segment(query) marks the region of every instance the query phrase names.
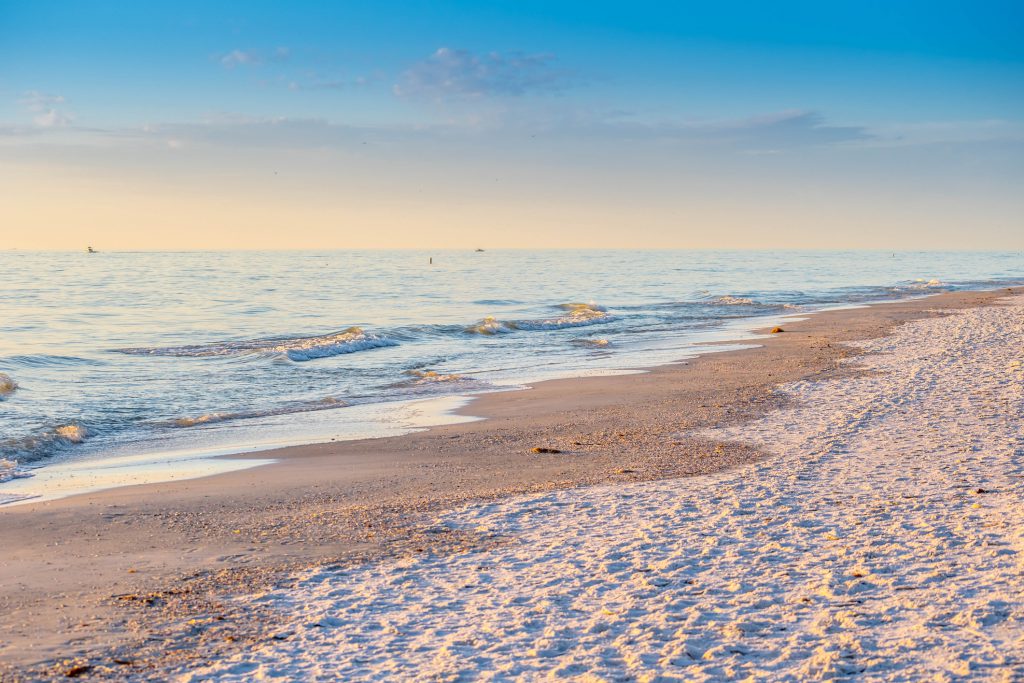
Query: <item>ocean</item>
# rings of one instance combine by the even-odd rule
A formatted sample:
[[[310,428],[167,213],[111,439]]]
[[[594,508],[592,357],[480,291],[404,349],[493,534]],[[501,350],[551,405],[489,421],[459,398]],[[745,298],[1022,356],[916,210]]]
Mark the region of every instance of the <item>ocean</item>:
[[[989,252],[468,250],[464,251],[405,251],[102,253],[0,252],[0,500],[47,494],[42,473],[55,466],[182,454],[182,462],[199,455],[309,442],[400,433],[444,418],[439,413],[475,393],[518,387],[542,379],[616,372],[679,360],[707,350],[707,342],[749,337],[750,330],[798,313],[961,289],[983,289],[1024,283],[1024,254]]]

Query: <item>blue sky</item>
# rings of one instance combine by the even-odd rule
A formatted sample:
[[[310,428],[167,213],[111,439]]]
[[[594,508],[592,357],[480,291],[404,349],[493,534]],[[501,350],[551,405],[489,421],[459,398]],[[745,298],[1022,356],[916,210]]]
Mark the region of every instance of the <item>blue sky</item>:
[[[594,246],[623,246],[623,230],[640,220],[639,246],[913,246],[929,235],[935,246],[966,246],[980,234],[986,247],[1022,245],[1021,204],[1016,191],[1024,177],[1024,4],[1007,2],[562,3],[542,2],[271,3],[0,2],[0,143],[6,152],[0,175],[13,179],[11,220],[32,225],[31,245],[55,246],[73,240],[82,225],[132,245],[183,246],[277,245],[275,227],[297,215],[310,227],[301,246],[453,246],[470,239],[517,246],[566,246],[590,239]],[[60,196],[66,210],[33,211],[32,200]],[[857,221],[879,226],[856,243]],[[489,212],[508,216],[499,227],[487,227]],[[152,235],[127,234],[150,220]]]

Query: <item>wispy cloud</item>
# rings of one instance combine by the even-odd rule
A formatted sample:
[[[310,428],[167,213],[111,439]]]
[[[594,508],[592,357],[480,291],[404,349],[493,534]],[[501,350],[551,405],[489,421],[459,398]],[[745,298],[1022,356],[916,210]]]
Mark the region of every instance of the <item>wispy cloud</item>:
[[[746,145],[750,151],[761,152],[768,150],[864,141],[874,137],[864,126],[844,126],[828,123],[823,115],[813,111],[791,110],[734,122],[726,122],[697,128],[694,132],[711,139],[730,141],[741,147]]]
[[[296,149],[314,148],[321,149],[349,147],[360,144],[374,130],[333,123],[317,118],[289,118],[285,117],[265,118],[230,115],[222,115],[203,122],[150,124],[136,131],[123,131],[121,139],[166,146],[173,148],[193,147],[275,148]]]
[[[260,64],[262,61],[258,54],[254,52],[235,49],[219,57],[220,64],[224,67],[230,69],[240,66]]]
[[[307,80],[303,80],[295,79],[288,82],[288,86],[289,90],[297,91],[304,90],[308,91],[325,90],[331,90],[340,91],[367,87],[367,86],[380,79],[375,76],[358,76],[347,78],[324,78],[315,76]]]
[[[18,101],[32,116],[34,125],[43,128],[54,128],[70,125],[74,118],[74,114],[66,108],[66,101],[64,96],[44,93],[37,91],[29,91]]]
[[[376,144],[393,144],[445,140],[450,143],[460,140],[478,140],[480,135],[492,135],[494,140],[520,140],[524,134],[554,136],[566,144],[605,145],[625,144],[664,149],[676,148],[715,154],[779,154],[806,148],[853,144],[876,144],[877,138],[866,127],[830,125],[818,112],[792,111],[751,117],[746,119],[691,122],[668,121],[646,122],[630,120],[628,114],[603,118],[574,117],[530,122],[523,117],[508,117],[486,126],[474,126],[463,121],[383,126],[352,126],[320,118],[252,117],[237,115],[219,115],[204,121],[151,124],[142,127],[105,130],[65,127],[64,134],[101,144],[158,146],[173,149],[206,147],[320,149],[346,149],[372,141]],[[0,131],[0,137],[30,139],[47,130],[38,126],[31,129]]]
[[[747,153],[764,154],[802,147],[862,142],[875,139],[874,134],[865,126],[831,124],[818,112],[803,110],[789,110],[741,119],[723,120],[687,121],[670,120],[653,122],[635,120],[626,112],[619,112],[601,121],[581,121],[576,124],[575,130],[589,130],[638,139],[655,138],[677,144],[724,147]]]
[[[879,145],[908,145],[985,142],[1024,142],[1024,122],[999,119],[986,119],[984,120],[910,122],[894,122],[881,125],[876,128]]]
[[[246,66],[259,66],[269,62],[278,62],[287,61],[291,55],[290,49],[286,47],[279,47],[271,51],[234,49],[226,53],[217,56],[217,60],[223,68],[230,69]]]
[[[393,88],[394,94],[403,97],[439,100],[458,98],[478,98],[486,96],[520,96],[533,92],[562,90],[570,84],[570,72],[554,68],[555,57],[548,53],[533,54],[492,52],[485,54],[475,54],[466,50],[441,47],[427,58],[406,70]]]
[[[519,147],[538,137],[545,146],[586,149],[604,147],[702,156],[711,155],[717,158],[796,154],[813,149],[918,148],[954,145],[962,149],[996,148],[1017,149],[1024,140],[1024,122],[1010,121],[898,124],[887,127],[833,124],[819,112],[804,110],[785,111],[729,120],[641,120],[638,115],[629,111],[558,113],[531,119],[528,114],[497,117],[482,126],[461,120],[375,125],[354,125],[317,117],[253,117],[221,113],[201,121],[152,123],[141,127],[89,128],[68,124],[71,116],[59,108],[66,103],[58,96],[29,93],[20,101],[39,118],[35,125],[0,124],[0,145],[73,145],[77,148],[100,148],[194,150],[205,148],[321,150],[386,149],[411,149],[415,144],[436,145],[478,144],[483,136],[498,145]]]

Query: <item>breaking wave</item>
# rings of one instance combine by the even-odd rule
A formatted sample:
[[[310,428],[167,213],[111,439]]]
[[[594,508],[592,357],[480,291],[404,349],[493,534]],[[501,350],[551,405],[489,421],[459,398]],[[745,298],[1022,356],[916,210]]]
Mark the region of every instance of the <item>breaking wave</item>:
[[[752,298],[732,295],[722,295],[713,298],[708,302],[712,304],[724,306],[745,306],[776,309],[778,308],[787,309],[794,309],[800,307],[792,303],[766,303]]]
[[[45,430],[40,433],[19,437],[0,440],[0,458],[18,463],[31,463],[49,456],[56,451],[83,443],[90,435],[89,430],[83,425],[72,423]]]
[[[19,477],[28,476],[19,470],[17,461],[0,457],[0,483]]]
[[[299,362],[339,355],[370,349],[397,345],[396,341],[387,337],[367,333],[360,327],[351,327],[339,332],[326,335],[301,338],[259,340],[165,347],[124,348],[115,350],[125,354],[182,357],[218,357],[251,354],[278,354]]]
[[[446,373],[425,369],[411,369],[403,371],[405,378],[390,385],[392,389],[396,390],[396,397],[476,392],[490,389],[494,386],[489,382],[472,376],[453,373]]]
[[[612,345],[608,339],[600,338],[597,339],[578,339],[571,341],[575,345],[589,348],[600,349],[605,349]]]
[[[58,437],[67,441],[73,444],[83,443],[89,434],[87,429],[80,425],[72,424],[58,427],[55,432]]]
[[[440,373],[430,370],[408,370],[402,373],[413,378],[410,383],[419,385],[449,382],[458,382],[471,381],[472,378],[452,373],[448,374]]]
[[[223,422],[227,421],[284,415],[345,407],[348,403],[330,396],[316,401],[262,410],[253,410],[230,412],[212,412],[193,417],[182,417],[171,420],[170,425],[177,427],[192,427]]]
[[[175,426],[182,427],[188,427],[224,421],[240,417],[239,413],[223,413],[215,412],[201,415],[197,417],[186,417],[178,418],[173,421]]]
[[[0,373],[0,398],[9,395],[18,389],[18,384],[8,375],[4,373]]]
[[[355,352],[370,349],[398,345],[395,341],[385,337],[366,334],[360,327],[351,327],[339,333],[327,336],[310,338],[275,346],[271,349],[276,352],[284,352],[292,361],[303,361]]]
[[[749,306],[758,305],[758,302],[750,298],[733,296],[731,295],[725,295],[721,296],[718,296],[711,301],[716,304],[733,306],[738,305],[740,306],[745,305]]]
[[[559,316],[545,319],[504,321],[489,317],[484,318],[481,322],[465,329],[469,333],[485,335],[493,335],[518,331],[536,331],[555,330],[590,325],[607,321],[611,319],[605,308],[592,303],[567,303],[556,306],[566,312]]]
[[[938,288],[946,286],[944,283],[937,279],[926,280],[923,278],[919,278],[905,287],[906,289],[919,290]]]
[[[493,316],[488,316],[477,324],[466,328],[466,332],[474,334],[491,335],[512,332],[518,329],[514,323],[496,320]]]

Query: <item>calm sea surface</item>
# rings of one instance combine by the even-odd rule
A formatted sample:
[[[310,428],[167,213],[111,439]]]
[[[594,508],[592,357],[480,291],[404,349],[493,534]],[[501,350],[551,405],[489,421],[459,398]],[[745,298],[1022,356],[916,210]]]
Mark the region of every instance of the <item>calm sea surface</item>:
[[[547,377],[579,375],[667,362],[694,353],[694,345],[779,316],[836,305],[885,300],[954,289],[985,288],[1024,282],[1024,257],[1021,253],[662,251],[496,251],[476,252],[362,251],[263,253],[0,253],[0,480],[52,463],[176,449],[270,444],[384,434],[409,421],[408,400],[492,390]]]

